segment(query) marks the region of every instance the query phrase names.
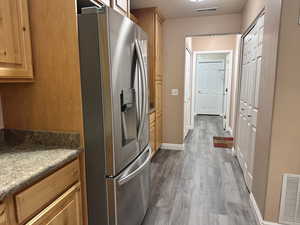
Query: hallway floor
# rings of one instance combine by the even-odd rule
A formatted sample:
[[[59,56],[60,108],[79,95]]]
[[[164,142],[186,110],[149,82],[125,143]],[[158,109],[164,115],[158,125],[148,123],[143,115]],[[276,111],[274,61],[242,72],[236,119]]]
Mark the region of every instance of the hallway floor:
[[[173,151],[161,150],[154,158],[152,164],[152,190],[150,207],[144,221],[143,225],[256,225],[255,220],[250,208],[248,191],[243,180],[242,172],[235,157],[233,157],[230,150],[219,148],[214,148],[212,142],[212,137],[216,135],[221,136],[224,134],[222,127],[222,118],[214,116],[197,116],[195,123],[195,129],[191,135],[187,138],[185,145],[185,151]]]

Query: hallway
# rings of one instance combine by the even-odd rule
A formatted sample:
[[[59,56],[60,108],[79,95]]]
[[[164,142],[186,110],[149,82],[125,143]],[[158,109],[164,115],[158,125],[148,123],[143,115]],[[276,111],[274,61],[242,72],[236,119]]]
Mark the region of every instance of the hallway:
[[[256,225],[254,217],[252,214],[249,203],[249,196],[243,178],[241,170],[236,159],[232,156],[231,151],[213,147],[212,138],[215,135],[222,135],[223,133],[221,118],[213,116],[197,116],[195,123],[195,130],[186,140],[184,152],[178,151],[171,151],[161,150],[154,158],[152,164],[152,190],[150,207],[144,221],[143,225]]]

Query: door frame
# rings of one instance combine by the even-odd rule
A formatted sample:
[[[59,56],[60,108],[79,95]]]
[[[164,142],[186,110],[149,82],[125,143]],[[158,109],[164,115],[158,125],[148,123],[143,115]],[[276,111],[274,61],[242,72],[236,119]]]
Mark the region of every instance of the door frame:
[[[229,122],[230,116],[231,96],[232,83],[233,73],[233,61],[234,63],[233,56],[233,50],[218,50],[216,51],[194,51],[193,54],[193,60],[192,81],[192,98],[191,102],[192,106],[192,114],[193,118],[196,115],[195,108],[196,95],[195,94],[196,84],[195,86],[196,78],[196,65],[197,55],[206,54],[229,54],[229,61],[230,59],[229,66],[229,72],[227,75],[225,71],[225,82],[224,87],[227,83],[228,95],[227,93],[226,109],[224,113],[226,117],[226,128],[229,132],[231,130]]]
[[[190,84],[194,85],[191,83],[193,80],[193,60],[194,55],[192,50],[187,47],[185,49],[185,66],[186,66],[187,60],[186,55],[186,51],[189,53],[190,57]],[[193,94],[191,91],[191,95],[190,98],[191,98],[190,102],[191,106],[190,113],[191,123],[189,127],[188,125],[188,130],[193,130],[194,128],[194,120],[193,105],[192,97],[193,99]],[[185,133],[185,108],[183,110],[183,132],[184,136],[183,138],[184,140],[186,136]],[[186,90],[185,91],[186,80],[186,76],[187,76],[186,72],[186,68],[185,69],[184,78],[185,76],[184,83],[184,102],[183,107],[185,107],[185,96]],[[187,133],[188,135],[188,132]]]

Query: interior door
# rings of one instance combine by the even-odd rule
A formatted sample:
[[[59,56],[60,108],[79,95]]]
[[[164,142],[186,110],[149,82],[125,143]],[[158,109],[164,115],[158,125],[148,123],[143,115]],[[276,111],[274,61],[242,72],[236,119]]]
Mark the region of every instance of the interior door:
[[[223,111],[224,90],[225,74],[224,61],[210,61],[202,62],[197,60],[196,71],[196,110],[197,114],[220,115],[222,115]]]
[[[192,56],[191,52],[187,49],[186,48],[185,55],[186,62],[185,69],[185,86],[184,105],[184,137],[186,136],[189,130],[192,126],[192,119],[193,119],[191,115],[192,110],[191,97],[191,88],[192,90],[191,83],[191,68]]]
[[[261,77],[262,48],[262,38],[264,30],[264,15],[258,19],[257,23],[249,33],[244,38],[243,54],[242,69],[241,82],[240,103],[239,118],[237,142],[237,153],[239,161],[243,171],[245,180],[250,192],[252,188],[254,158],[255,154],[256,132],[256,119],[259,112],[259,93]]]

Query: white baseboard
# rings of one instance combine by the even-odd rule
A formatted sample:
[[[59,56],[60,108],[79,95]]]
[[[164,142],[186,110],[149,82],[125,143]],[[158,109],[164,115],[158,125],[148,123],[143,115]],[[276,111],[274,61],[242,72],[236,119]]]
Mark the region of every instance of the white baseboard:
[[[250,195],[250,205],[252,210],[253,210],[257,224],[262,225],[281,225],[283,224],[273,223],[275,222],[264,221],[261,213],[255,199],[253,194],[251,192]]]
[[[163,143],[163,145],[162,143],[160,147],[161,149],[170,150],[175,150],[180,151],[184,150],[184,144],[177,144],[167,143]]]

